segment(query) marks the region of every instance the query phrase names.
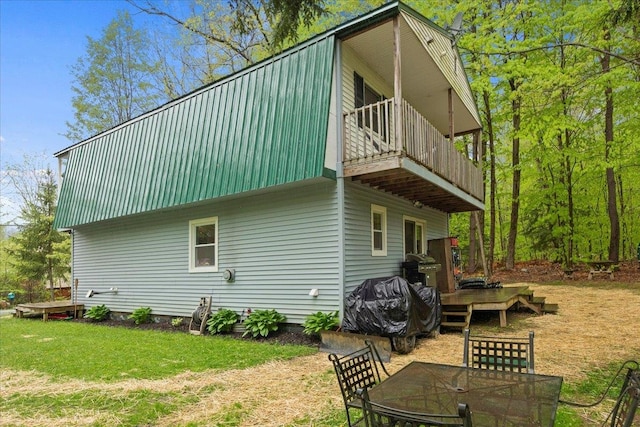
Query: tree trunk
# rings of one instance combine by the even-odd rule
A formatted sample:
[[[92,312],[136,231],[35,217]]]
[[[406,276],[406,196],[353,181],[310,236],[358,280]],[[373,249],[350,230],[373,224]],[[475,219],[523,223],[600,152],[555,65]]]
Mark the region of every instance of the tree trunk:
[[[496,194],[497,188],[496,171],[495,162],[496,164],[495,146],[490,99],[490,93],[484,90],[483,97],[487,128],[489,151],[489,169],[490,179],[489,202],[490,206],[489,229],[489,244],[487,258],[488,268],[491,275],[492,273],[495,250],[496,228]]]
[[[468,256],[469,256],[467,268],[467,273],[472,273],[476,271],[477,267],[477,255],[476,257],[477,249],[477,244],[476,231],[477,225],[472,211],[469,216],[469,241]]]
[[[519,210],[519,201],[521,178],[519,148],[519,138],[518,134],[520,130],[520,99],[517,94],[512,100],[513,128],[514,135],[512,141],[512,159],[513,177],[512,184],[511,207],[510,222],[507,248],[506,263],[505,267],[512,270],[515,266],[516,242],[518,226]],[[509,81],[512,93],[517,91],[518,85],[512,77]]]
[[[569,268],[573,268],[574,246],[574,232],[575,228],[574,219],[574,207],[573,192],[572,169],[571,161],[569,156],[565,156],[564,162],[566,181],[568,220],[569,229],[566,256],[566,264]],[[571,142],[571,137],[570,133],[568,130],[565,131],[566,145],[569,146]]]
[[[607,207],[610,224],[610,238],[608,259],[614,261],[619,261],[620,227],[617,206],[616,181],[614,170],[612,166],[607,166],[606,171],[607,194],[608,198]],[[613,112],[614,114],[613,91],[611,86],[608,82],[605,91],[605,159],[610,165],[610,154],[614,138]],[[611,56],[606,52],[601,59],[602,70],[604,75],[610,72],[610,64]],[[605,29],[605,40],[610,40],[610,35],[609,30]]]

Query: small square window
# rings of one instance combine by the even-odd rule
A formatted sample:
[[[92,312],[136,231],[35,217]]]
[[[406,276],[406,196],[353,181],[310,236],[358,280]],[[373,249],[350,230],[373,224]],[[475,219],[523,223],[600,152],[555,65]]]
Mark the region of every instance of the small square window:
[[[217,236],[218,230],[218,222],[217,217],[208,218],[190,221],[189,224],[190,233],[189,238],[189,272],[214,272],[218,271],[218,240]]]
[[[372,256],[387,256],[387,215],[386,208],[384,207],[372,204],[371,207],[371,232]]]

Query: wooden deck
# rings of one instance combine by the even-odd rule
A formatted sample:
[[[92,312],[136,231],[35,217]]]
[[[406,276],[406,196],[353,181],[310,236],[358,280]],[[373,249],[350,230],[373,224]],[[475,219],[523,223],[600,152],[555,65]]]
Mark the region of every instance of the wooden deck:
[[[526,286],[515,286],[490,289],[473,289],[457,290],[453,293],[441,293],[442,313],[442,326],[464,328],[469,328],[472,311],[498,311],[500,318],[500,327],[507,327],[507,311],[516,304],[523,305],[538,314],[542,313],[542,307],[545,298],[533,298],[533,292]]]
[[[23,317],[29,314],[43,314],[43,321],[47,321],[50,313],[69,313],[73,312],[73,316],[75,317],[79,314],[81,314],[84,309],[84,304],[75,304],[71,301],[55,301],[36,303],[27,303],[16,305],[15,312],[16,317]]]

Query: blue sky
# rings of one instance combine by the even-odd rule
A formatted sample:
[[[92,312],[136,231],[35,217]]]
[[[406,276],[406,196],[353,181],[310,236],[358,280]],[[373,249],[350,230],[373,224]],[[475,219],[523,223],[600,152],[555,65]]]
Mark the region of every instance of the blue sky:
[[[52,154],[78,141],[70,141],[62,135],[66,130],[66,122],[73,122],[72,95],[71,87],[72,81],[71,68],[86,51],[87,37],[100,38],[103,30],[117,15],[118,10],[127,10],[134,14],[133,7],[123,0],[0,0],[0,169],[4,170],[7,165],[22,164],[25,155],[38,155],[38,166],[49,166],[57,172],[57,162]],[[21,200],[4,177],[0,186],[0,224],[11,223],[17,219]]]
[[[58,168],[52,154],[72,144],[62,135],[66,130],[66,121],[73,121],[73,111],[71,105],[71,66],[85,53],[87,36],[99,38],[103,30],[116,15],[118,10],[128,10],[133,13],[132,7],[123,0],[0,0],[0,160],[3,167],[8,163],[21,163],[24,153],[31,154],[46,153],[50,158],[51,167]]]

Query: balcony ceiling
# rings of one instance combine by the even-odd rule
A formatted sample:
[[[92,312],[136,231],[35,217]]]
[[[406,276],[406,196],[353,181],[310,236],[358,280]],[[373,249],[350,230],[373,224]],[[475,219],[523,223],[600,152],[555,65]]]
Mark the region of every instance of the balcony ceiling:
[[[454,86],[454,134],[466,133],[480,128],[478,116],[464,72],[461,68],[456,50],[452,48],[450,39],[433,27],[400,14],[402,90],[402,96],[437,128],[441,134],[449,136],[448,89]],[[366,64],[393,87],[394,78],[394,48],[393,21],[389,20],[373,28],[349,37],[344,41]],[[448,79],[442,70],[449,73]],[[417,25],[419,35],[414,31]]]
[[[352,180],[406,199],[412,202],[419,201],[424,205],[448,213],[457,213],[481,210],[483,205],[481,201],[472,202],[473,198],[469,197],[457,197],[447,190],[404,169],[400,168],[391,170],[383,170],[356,176],[352,176]]]

